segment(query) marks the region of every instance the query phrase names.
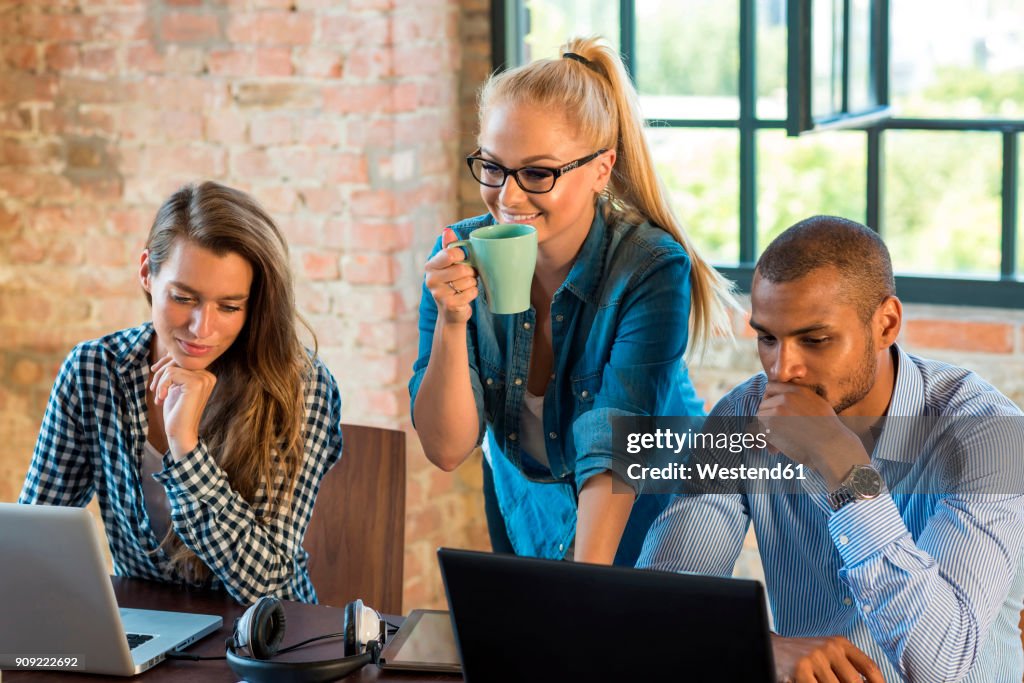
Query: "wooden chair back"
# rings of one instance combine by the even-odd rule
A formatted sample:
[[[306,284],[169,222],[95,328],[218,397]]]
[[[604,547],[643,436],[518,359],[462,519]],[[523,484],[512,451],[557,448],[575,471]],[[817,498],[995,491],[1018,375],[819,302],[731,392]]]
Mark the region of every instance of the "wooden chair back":
[[[303,544],[309,555],[309,571],[321,604],[342,607],[357,598],[381,612],[402,614],[406,463],[406,434],[401,431],[377,427],[343,424],[343,455],[323,479]]]

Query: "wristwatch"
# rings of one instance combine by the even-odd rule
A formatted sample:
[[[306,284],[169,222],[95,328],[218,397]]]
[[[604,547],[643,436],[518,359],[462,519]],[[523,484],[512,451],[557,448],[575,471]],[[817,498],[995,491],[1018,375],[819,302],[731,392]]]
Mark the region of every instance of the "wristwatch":
[[[882,491],[884,483],[879,472],[871,465],[858,464],[854,466],[841,483],[837,489],[828,494],[828,501],[833,511],[837,511],[849,503],[860,500],[868,500],[876,498]]]

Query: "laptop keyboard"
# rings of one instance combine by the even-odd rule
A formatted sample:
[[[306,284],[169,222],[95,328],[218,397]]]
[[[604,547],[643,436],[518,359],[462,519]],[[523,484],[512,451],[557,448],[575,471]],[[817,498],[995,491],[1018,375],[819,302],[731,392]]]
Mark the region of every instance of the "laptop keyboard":
[[[130,649],[134,649],[147,641],[152,640],[153,636],[149,635],[135,634],[126,634],[128,644]]]

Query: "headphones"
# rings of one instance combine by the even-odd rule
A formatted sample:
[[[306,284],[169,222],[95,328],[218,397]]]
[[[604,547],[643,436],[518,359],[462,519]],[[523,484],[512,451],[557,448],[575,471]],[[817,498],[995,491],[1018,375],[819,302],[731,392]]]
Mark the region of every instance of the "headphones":
[[[285,634],[285,614],[280,599],[264,595],[235,622],[233,635],[227,643],[226,660],[232,671],[250,683],[325,683],[342,678],[371,662],[378,663],[381,647],[387,637],[387,625],[378,612],[366,606],[358,599],[347,604],[344,610],[343,633],[324,636],[315,639],[343,636],[345,656],[337,659],[303,662],[273,662],[269,660],[277,653]],[[240,654],[240,648],[247,648],[251,656]],[[280,651],[285,652],[294,648],[290,647]]]

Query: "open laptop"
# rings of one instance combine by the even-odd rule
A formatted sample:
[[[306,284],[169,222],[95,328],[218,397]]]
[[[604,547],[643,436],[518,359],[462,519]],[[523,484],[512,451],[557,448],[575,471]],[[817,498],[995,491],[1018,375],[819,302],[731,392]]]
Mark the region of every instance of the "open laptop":
[[[678,574],[440,548],[438,554],[466,683],[513,681],[549,682],[614,680],[633,681],[732,681],[775,683],[775,675],[763,588],[757,581]]]
[[[168,651],[186,646],[221,627],[221,616],[118,608],[94,520],[87,510],[80,508],[0,503],[0,659],[0,669],[16,667],[14,658],[41,658],[46,669],[130,676],[142,672],[161,662]]]

